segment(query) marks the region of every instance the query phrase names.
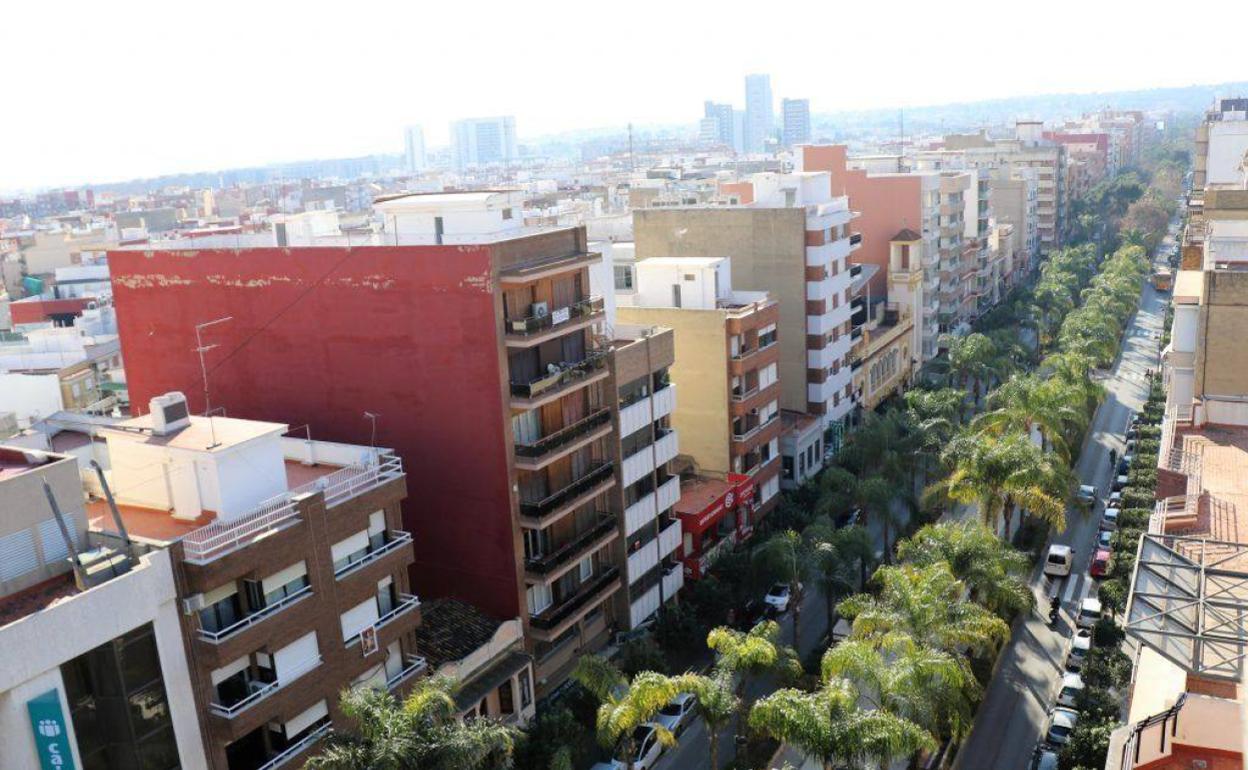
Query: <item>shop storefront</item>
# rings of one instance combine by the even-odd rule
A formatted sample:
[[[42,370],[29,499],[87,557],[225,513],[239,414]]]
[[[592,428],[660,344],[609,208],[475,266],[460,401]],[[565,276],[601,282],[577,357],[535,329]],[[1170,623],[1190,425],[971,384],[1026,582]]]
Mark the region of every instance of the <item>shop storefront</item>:
[[[757,489],[752,477],[739,474],[728,474],[724,480],[701,477],[682,483],[681,498],[674,510],[682,519],[683,541],[680,553],[686,579],[700,579],[720,554],[749,539],[754,531],[752,521],[757,502]]]

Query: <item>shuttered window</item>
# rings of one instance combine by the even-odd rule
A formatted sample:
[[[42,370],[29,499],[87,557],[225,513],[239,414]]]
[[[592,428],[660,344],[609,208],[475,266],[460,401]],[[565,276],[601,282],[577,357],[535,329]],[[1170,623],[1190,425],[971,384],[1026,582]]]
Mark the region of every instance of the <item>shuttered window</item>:
[[[0,580],[10,580],[27,574],[35,570],[39,565],[35,549],[34,537],[31,530],[24,530],[0,538]]]

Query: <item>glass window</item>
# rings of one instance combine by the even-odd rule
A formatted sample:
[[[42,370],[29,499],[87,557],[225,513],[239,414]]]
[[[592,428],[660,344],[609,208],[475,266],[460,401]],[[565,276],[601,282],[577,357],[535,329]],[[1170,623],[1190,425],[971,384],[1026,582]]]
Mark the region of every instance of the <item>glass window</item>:
[[[527,667],[520,672],[518,679],[520,685],[521,707],[526,709],[532,702],[532,690],[529,670]]]
[[[509,678],[500,685],[498,689],[499,710],[501,714],[511,714],[515,712],[512,680]]]
[[[633,267],[625,265],[616,265],[614,268],[614,286],[616,290],[631,290],[633,287]]]

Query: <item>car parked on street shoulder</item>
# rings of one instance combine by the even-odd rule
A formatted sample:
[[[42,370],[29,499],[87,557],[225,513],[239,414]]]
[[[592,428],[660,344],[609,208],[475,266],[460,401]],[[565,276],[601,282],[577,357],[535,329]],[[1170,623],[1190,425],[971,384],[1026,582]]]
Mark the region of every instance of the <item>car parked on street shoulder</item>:
[[[636,770],[649,770],[655,766],[663,751],[663,747],[659,740],[656,723],[646,723],[635,728],[632,734],[632,742],[634,753],[632,767]],[[627,762],[617,759],[596,763],[590,770],[625,770],[628,766]],[[619,754],[624,754],[624,745],[622,741]]]
[[[1028,766],[1028,770],[1057,770],[1058,766],[1058,754],[1050,749],[1038,745]]]
[[[1079,672],[1086,661],[1092,645],[1092,638],[1091,631],[1087,629],[1078,629],[1070,640],[1064,668],[1068,671]]]
[[[791,586],[786,583],[776,583],[770,589],[763,599],[766,605],[778,614],[786,612],[789,607],[791,596]]]
[[[1082,600],[1078,613],[1075,618],[1076,625],[1081,628],[1092,628],[1102,616],[1102,603],[1096,598],[1092,597],[1088,597]]]
[[[1078,722],[1078,712],[1064,707],[1056,707],[1050,713],[1045,734],[1046,740],[1052,745],[1061,747],[1069,742],[1071,734],[1074,730]]]
[[[680,734],[694,719],[698,697],[691,693],[679,693],[669,703],[659,710],[654,721],[665,728],[674,735]]]
[[[1112,531],[1117,529],[1119,516],[1121,509],[1115,506],[1107,506],[1103,512],[1100,528],[1103,530],[1108,530]]]
[[[1089,575],[1094,578],[1103,578],[1108,572],[1111,555],[1109,550],[1105,549],[1098,549],[1094,554],[1089,569]]]
[[[1057,705],[1074,709],[1076,700],[1079,694],[1084,688],[1084,683],[1079,673],[1068,673],[1063,675],[1059,688],[1057,699]]]
[[[1104,549],[1108,550],[1112,548],[1112,543],[1113,531],[1106,529],[1099,529],[1097,535],[1095,545],[1096,549]]]

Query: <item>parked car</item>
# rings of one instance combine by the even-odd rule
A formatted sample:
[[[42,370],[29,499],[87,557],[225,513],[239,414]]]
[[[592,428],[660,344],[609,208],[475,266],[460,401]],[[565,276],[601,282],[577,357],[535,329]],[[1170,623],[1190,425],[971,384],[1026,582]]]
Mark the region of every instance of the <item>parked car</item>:
[[[655,721],[675,735],[679,734],[694,720],[697,702],[697,697],[691,693],[681,693],[676,696],[658,712]]]
[[[1124,434],[1124,437],[1129,438],[1136,438],[1138,435],[1138,425],[1129,425]]]
[[[1136,442],[1135,437],[1128,437],[1125,442],[1125,446],[1124,450],[1127,454],[1124,457],[1130,457],[1134,451],[1136,447]]]
[[[862,508],[855,508],[836,517],[834,526],[838,529],[856,525],[861,521],[862,512]]]
[[[1107,506],[1103,513],[1101,523],[1101,529],[1113,531],[1117,528],[1121,508],[1116,506],[1110,506],[1107,502]]]
[[[1089,569],[1089,574],[1091,577],[1098,578],[1104,577],[1108,572],[1111,555],[1109,549],[1098,549],[1094,554]]]
[[[766,617],[767,607],[765,603],[755,600],[749,600],[745,604],[735,615],[732,625],[741,630],[747,630],[752,628],[760,622]]]
[[[1074,550],[1069,546],[1061,544],[1052,544],[1049,548],[1043,570],[1044,574],[1056,577],[1063,577],[1070,574],[1073,563]]]
[[[1112,548],[1112,541],[1113,531],[1105,529],[1100,529],[1097,534],[1096,541],[1096,548],[1108,550]]]
[[[1063,675],[1059,689],[1057,700],[1059,706],[1074,708],[1076,699],[1079,694],[1084,688],[1084,683],[1081,676],[1076,673],[1068,673]]]
[[[1065,662],[1066,671],[1080,672],[1086,661],[1092,645],[1092,638],[1091,631],[1086,629],[1078,629],[1070,641]]]
[[[1125,457],[1118,461],[1115,470],[1115,475],[1118,476],[1126,475],[1129,470],[1129,463]]]
[[[775,583],[764,597],[765,604],[775,612],[780,613],[786,612],[789,606],[791,597],[791,588],[789,584],[785,583]]]
[[[1102,605],[1100,601],[1093,597],[1088,597],[1083,600],[1076,615],[1075,620],[1077,626],[1083,628],[1092,628],[1101,617],[1102,613]]]
[[[1090,485],[1081,485],[1078,490],[1077,497],[1081,502],[1092,504],[1096,503],[1096,488]]]
[[[1129,469],[1134,460],[1134,455],[1129,452],[1124,455],[1122,459],[1126,464]]]
[[[1122,495],[1121,490],[1112,493],[1106,501],[1105,505],[1109,508],[1121,508]]]
[[[1119,492],[1128,484],[1129,478],[1125,473],[1120,475],[1116,476],[1113,482],[1111,492]]]
[[[1053,709],[1050,714],[1045,735],[1048,742],[1056,746],[1063,746],[1069,741],[1070,736],[1078,722],[1078,712],[1068,708],[1059,707]]]
[[[1028,766],[1028,770],[1057,770],[1058,766],[1058,753],[1039,745],[1035,751],[1031,761]]]
[[[634,752],[633,765],[634,770],[649,770],[654,767],[662,753],[663,747],[658,738],[655,723],[646,723],[635,728],[632,734],[632,739]],[[627,763],[618,759],[607,762],[598,763],[590,770],[623,770],[627,767]],[[621,743],[620,754],[625,752]]]

